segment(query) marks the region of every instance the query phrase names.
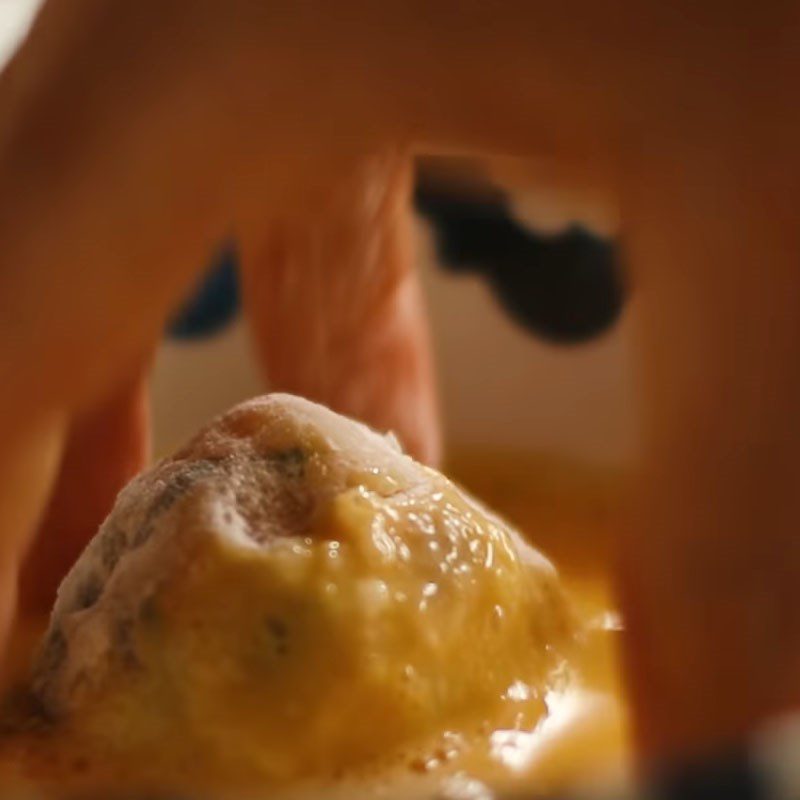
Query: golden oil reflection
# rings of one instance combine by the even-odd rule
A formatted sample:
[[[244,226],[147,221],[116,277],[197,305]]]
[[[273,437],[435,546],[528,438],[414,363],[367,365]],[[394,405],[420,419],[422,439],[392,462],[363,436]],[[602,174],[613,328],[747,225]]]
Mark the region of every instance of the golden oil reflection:
[[[603,781],[624,782],[630,775],[627,712],[617,679],[616,646],[622,625],[617,614],[609,611],[596,615],[587,625],[584,651],[577,670],[568,670],[542,698],[546,713],[533,725],[520,724],[496,730],[489,736],[487,756],[501,775],[500,784],[510,783],[531,790],[553,792],[574,789],[576,783]],[[535,699],[524,694],[525,685],[513,685],[507,692],[508,698],[524,704]]]
[[[590,786],[608,789],[623,789],[631,778],[627,740],[627,720],[621,705],[613,695],[580,687],[568,687],[548,692],[544,699],[548,712],[545,718],[532,729],[499,729],[490,735],[487,757],[494,766],[477,776],[483,778],[485,774],[493,791],[489,796],[496,798],[519,793],[554,794],[579,791]]]

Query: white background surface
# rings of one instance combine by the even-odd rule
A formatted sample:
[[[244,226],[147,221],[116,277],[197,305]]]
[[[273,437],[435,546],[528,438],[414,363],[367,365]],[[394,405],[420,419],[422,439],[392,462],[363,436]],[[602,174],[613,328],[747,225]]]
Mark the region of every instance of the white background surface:
[[[426,287],[433,330],[448,441],[463,444],[488,444],[548,451],[598,462],[622,463],[635,452],[636,417],[631,367],[631,309],[611,332],[592,343],[572,348],[555,347],[535,340],[507,319],[479,279],[454,277],[433,266],[424,229],[420,228],[420,263]],[[223,336],[204,344],[167,344],[158,357],[153,390],[156,432],[159,444],[168,449],[176,446],[207,417],[248,396],[262,392],[265,388],[253,365],[245,328],[240,324]]]

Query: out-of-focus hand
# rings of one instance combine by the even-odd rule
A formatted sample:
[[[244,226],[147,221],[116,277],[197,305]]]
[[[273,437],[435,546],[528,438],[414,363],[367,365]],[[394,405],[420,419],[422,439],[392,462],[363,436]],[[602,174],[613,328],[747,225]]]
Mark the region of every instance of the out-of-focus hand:
[[[167,317],[211,252],[211,243],[234,230],[244,252],[245,301],[258,357],[271,387],[303,394],[396,434],[416,457],[435,464],[439,454],[439,433],[426,324],[410,246],[410,156],[401,143],[387,140],[383,147],[345,147],[312,155],[253,143],[255,119],[236,119],[223,83],[230,64],[219,61],[218,46],[238,57],[254,57],[245,27],[213,29],[207,9],[155,4],[121,7],[111,15],[102,3],[77,2],[46,9],[29,41],[5,76],[12,172],[27,158],[23,182],[34,184],[40,175],[53,194],[9,210],[15,227],[49,231],[48,207],[68,203],[72,224],[61,226],[63,207],[48,242],[26,241],[18,258],[9,256],[2,280],[19,313],[4,317],[8,350],[3,366],[16,382],[7,412],[29,453],[39,416],[55,415],[45,435],[48,472],[39,463],[13,504],[28,511],[24,522],[15,522],[9,572],[14,573],[35,527],[38,532],[24,565],[21,584],[23,609],[46,612],[59,581],[108,510],[118,489],[146,462],[148,437],[146,371]],[[20,263],[52,248],[50,263],[28,272]],[[242,90],[247,102],[262,102],[253,85]],[[214,108],[210,129],[203,121],[205,103]],[[142,124],[142,137],[134,138],[130,129]],[[244,158],[241,151],[249,138],[252,152]],[[199,145],[184,162],[193,138]],[[120,53],[135,50],[132,63]]]
[[[408,156],[389,153],[356,163],[326,195],[312,219],[293,214],[267,218],[255,237],[244,240],[244,302],[252,331],[256,355],[271,389],[289,391],[323,402],[338,411],[365,420],[379,430],[393,430],[411,454],[435,465],[439,456],[439,429],[425,314],[413,264]],[[23,612],[44,613],[51,607],[58,584],[108,512],[119,489],[145,465],[149,452],[147,360],[143,358],[93,404],[70,417],[68,436],[58,475],[23,570],[20,589]],[[120,319],[137,312],[135,305],[120,307]],[[149,342],[148,353],[154,350],[158,341]]]
[[[800,560],[795,542],[800,344],[800,231],[792,211],[800,174],[796,80],[797,15],[795,5],[775,3],[753,9],[713,3],[484,3],[410,2],[271,3],[201,0],[64,0],[50,4],[0,86],[0,232],[5,247],[0,274],[0,374],[3,380],[0,528],[6,596],[57,472],[64,441],[84,452],[85,420],[138,414],[130,389],[167,316],[214,243],[233,229],[244,245],[246,289],[260,351],[272,376],[384,425],[396,426],[424,454],[432,418],[426,347],[418,332],[415,280],[404,264],[404,219],[402,151],[462,151],[548,158],[576,180],[601,186],[619,201],[627,259],[640,293],[643,396],[646,402],[642,480],[635,527],[623,538],[620,577],[637,735],[643,751],[655,756],[704,752],[736,740],[771,712],[799,702],[800,633],[796,614]],[[326,295],[355,306],[356,313],[325,322]],[[379,235],[361,231],[383,216],[392,221]],[[316,371],[300,357],[309,352],[332,372]],[[372,313],[379,315],[386,339],[370,331]],[[49,519],[64,520],[56,492]],[[120,457],[120,477],[135,465]],[[277,338],[291,329],[286,348]]]

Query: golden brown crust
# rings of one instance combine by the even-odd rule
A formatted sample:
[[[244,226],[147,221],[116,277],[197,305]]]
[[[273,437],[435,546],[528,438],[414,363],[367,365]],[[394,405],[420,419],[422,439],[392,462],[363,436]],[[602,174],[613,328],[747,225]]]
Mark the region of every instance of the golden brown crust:
[[[330,774],[416,746],[453,728],[469,737],[507,715],[544,714],[543,694],[562,680],[563,658],[573,639],[574,621],[552,565],[498,518],[442,476],[404,456],[393,440],[304,399],[275,393],[240,405],[208,425],[179,452],[138,477],[121,493],[111,514],[63,583],[34,671],[33,691],[56,736],[67,737],[123,766],[142,763],[142,772],[169,784],[188,758],[203,760],[196,773],[224,780],[254,780],[269,784]]]

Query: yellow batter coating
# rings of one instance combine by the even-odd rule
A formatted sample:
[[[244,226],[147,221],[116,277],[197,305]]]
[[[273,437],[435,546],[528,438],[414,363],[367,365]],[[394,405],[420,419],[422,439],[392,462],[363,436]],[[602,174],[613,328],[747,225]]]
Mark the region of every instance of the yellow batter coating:
[[[137,479],[122,492],[113,511],[63,584],[35,670],[34,689],[48,719],[101,758],[135,764],[139,775],[225,776],[272,782],[335,774],[449,730],[472,731],[502,714],[504,705],[544,694],[574,629],[554,568],[504,523],[444,477],[402,454],[396,442],[312,403],[284,395],[273,395],[243,404],[213,422],[180,451]]]

